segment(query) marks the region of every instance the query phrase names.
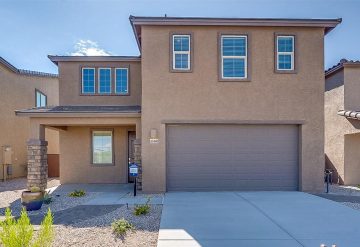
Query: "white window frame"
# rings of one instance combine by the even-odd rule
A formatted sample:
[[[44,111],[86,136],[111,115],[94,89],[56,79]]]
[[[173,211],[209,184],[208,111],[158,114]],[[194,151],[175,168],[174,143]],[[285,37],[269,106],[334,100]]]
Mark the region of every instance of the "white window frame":
[[[173,58],[172,59],[173,63],[172,64],[172,69],[174,70],[187,71],[191,70],[191,35],[187,34],[173,34],[172,37],[172,54]],[[174,42],[176,37],[188,37],[189,39],[189,51],[175,51],[175,47]],[[187,54],[188,56],[188,67],[186,68],[176,68],[175,60],[176,54]]]
[[[35,104],[36,108],[46,107],[47,105],[47,95],[40,91],[41,90],[35,89]],[[39,94],[40,96],[40,106],[38,106],[38,105],[37,102],[38,104],[37,98]],[[42,97],[43,95],[45,99],[45,103],[42,107]]]
[[[114,131],[110,129],[93,129],[91,132],[91,152],[91,161],[93,165],[113,165],[114,163]],[[111,163],[99,163],[95,162],[94,157],[94,150],[95,152],[94,145],[94,133],[96,133],[97,132],[110,132],[111,134]]]
[[[276,66],[277,70],[282,71],[293,71],[294,69],[294,65],[295,57],[294,59],[295,53],[295,36],[293,35],[278,35],[277,37],[276,35],[276,40],[277,64]],[[279,52],[279,38],[292,38],[292,48],[293,48],[292,52]],[[291,55],[291,68],[289,69],[283,69],[279,68],[279,59],[280,55]]]
[[[95,68],[91,67],[83,67],[82,70],[82,83],[81,88],[82,94],[89,94],[91,95],[96,94],[96,86],[95,88],[96,81],[96,77]],[[94,92],[90,93],[88,92],[84,92],[84,69],[90,69],[94,71]]]
[[[220,37],[221,42],[220,46],[221,62],[221,78],[226,80],[227,79],[247,79],[248,75],[248,39],[247,35],[221,35],[221,39]],[[245,38],[245,56],[229,56],[223,55],[223,39],[225,38]],[[245,69],[244,77],[225,77],[224,74],[224,59],[226,59],[227,58],[240,59],[244,59],[245,63],[245,66],[244,71]]]
[[[99,67],[98,70],[98,94],[105,95],[113,94],[112,93],[112,69],[109,67]],[[110,70],[110,92],[101,92],[100,89],[100,70]]]
[[[129,87],[129,68],[115,68],[115,94],[124,95],[128,95],[130,94]],[[127,76],[127,93],[117,92],[117,70],[126,70]]]

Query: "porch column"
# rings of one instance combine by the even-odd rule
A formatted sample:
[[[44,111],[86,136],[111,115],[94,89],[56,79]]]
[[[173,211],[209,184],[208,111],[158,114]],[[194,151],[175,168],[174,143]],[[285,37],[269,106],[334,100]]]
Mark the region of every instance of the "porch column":
[[[31,136],[27,143],[27,150],[28,154],[27,161],[27,186],[29,190],[32,187],[38,187],[42,190],[45,190],[47,186],[48,167],[47,160],[47,141],[45,141],[45,128],[43,125],[39,125],[35,126],[31,123]]]
[[[138,164],[138,171],[137,184],[137,188],[138,190],[142,190],[142,170],[141,153],[141,139],[136,139],[134,142],[134,162]]]

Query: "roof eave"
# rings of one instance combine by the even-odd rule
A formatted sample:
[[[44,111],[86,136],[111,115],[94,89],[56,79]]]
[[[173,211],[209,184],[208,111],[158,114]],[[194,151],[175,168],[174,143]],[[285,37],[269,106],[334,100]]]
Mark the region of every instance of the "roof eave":
[[[35,112],[23,111],[19,110],[21,111],[15,111],[16,116],[25,117],[52,117],[61,118],[68,117],[66,118],[73,117],[87,117],[91,118],[96,117],[141,117],[141,113],[139,112],[100,112],[90,111],[82,112],[84,111],[72,112]]]
[[[56,74],[49,73],[36,71],[21,69],[19,69],[14,66],[4,59],[5,58],[0,57],[0,64],[4,65],[5,67],[16,74],[24,76],[28,76],[43,77],[56,78],[59,76]]]
[[[132,27],[133,32],[135,37],[135,41],[136,40],[139,51],[141,54],[141,44],[139,35],[137,31],[133,20],[135,19],[135,17],[131,15],[130,14],[129,19],[130,23]]]
[[[351,62],[344,62],[346,63],[342,63],[330,69],[325,72],[325,77],[328,77],[340,71],[346,67],[349,68],[360,67],[360,62],[355,62],[357,63]]]
[[[137,17],[130,15],[129,19],[139,48],[141,51],[141,43],[138,30],[136,28],[137,26],[148,25],[154,25],[158,26],[163,25],[170,25],[175,26],[179,25],[192,26],[199,26],[203,25],[210,26],[272,26],[305,27],[320,27],[324,28],[325,35],[335,28],[336,26],[342,22],[342,18],[332,19],[286,19],[258,18],[213,18],[181,17]]]
[[[118,61],[123,62],[142,61],[140,56],[66,56],[48,55],[48,57],[56,66],[60,62],[109,62],[113,61],[118,62]]]

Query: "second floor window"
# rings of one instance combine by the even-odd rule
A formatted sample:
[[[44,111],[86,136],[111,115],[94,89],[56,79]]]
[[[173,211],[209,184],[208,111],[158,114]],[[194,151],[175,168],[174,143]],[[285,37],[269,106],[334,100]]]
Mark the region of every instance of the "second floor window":
[[[99,73],[98,78],[99,76],[98,85],[98,90],[99,94],[111,94],[111,69],[109,68],[99,68]]]
[[[221,35],[221,75],[222,79],[247,79],[247,36],[243,35]]]
[[[93,68],[83,68],[82,71],[82,93],[85,94],[95,94],[95,69]]]
[[[128,69],[126,68],[116,68],[115,71],[115,93],[118,94],[127,94],[129,93],[128,86]]]
[[[191,45],[190,39],[191,39],[190,35],[173,35],[172,38],[172,69],[175,70],[185,71],[190,70],[191,54],[191,49],[190,45]]]
[[[276,57],[276,69],[280,71],[290,71],[294,70],[294,36],[277,36],[276,39],[277,54]]]
[[[36,107],[46,107],[47,105],[47,96],[41,92],[37,90],[35,91],[36,99]]]

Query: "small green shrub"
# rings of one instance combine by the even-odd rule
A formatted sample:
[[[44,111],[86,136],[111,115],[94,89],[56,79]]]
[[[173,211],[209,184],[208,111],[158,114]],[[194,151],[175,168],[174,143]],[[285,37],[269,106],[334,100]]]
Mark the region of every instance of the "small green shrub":
[[[127,231],[132,230],[136,229],[135,228],[132,224],[127,221],[127,220],[123,218],[118,220],[117,220],[112,223],[112,228],[114,233],[121,236],[125,235]]]
[[[143,205],[136,205],[134,208],[134,215],[138,216],[141,215],[145,215],[149,213],[150,211],[150,207],[149,202],[150,204],[151,197],[148,197],[148,198],[145,204]]]
[[[39,232],[34,236],[34,229],[30,222],[29,218],[25,209],[23,208],[20,218],[17,220],[14,219],[12,215],[11,210],[7,207],[5,214],[5,220],[0,223],[0,246],[9,247],[50,247],[54,239],[53,218],[50,208],[41,225]]]
[[[81,189],[79,190],[75,190],[67,195],[70,197],[82,197],[86,195],[85,191]]]
[[[52,196],[50,196],[50,195],[47,191],[44,195],[44,196],[43,200],[44,204],[49,204],[54,201],[53,200]]]

